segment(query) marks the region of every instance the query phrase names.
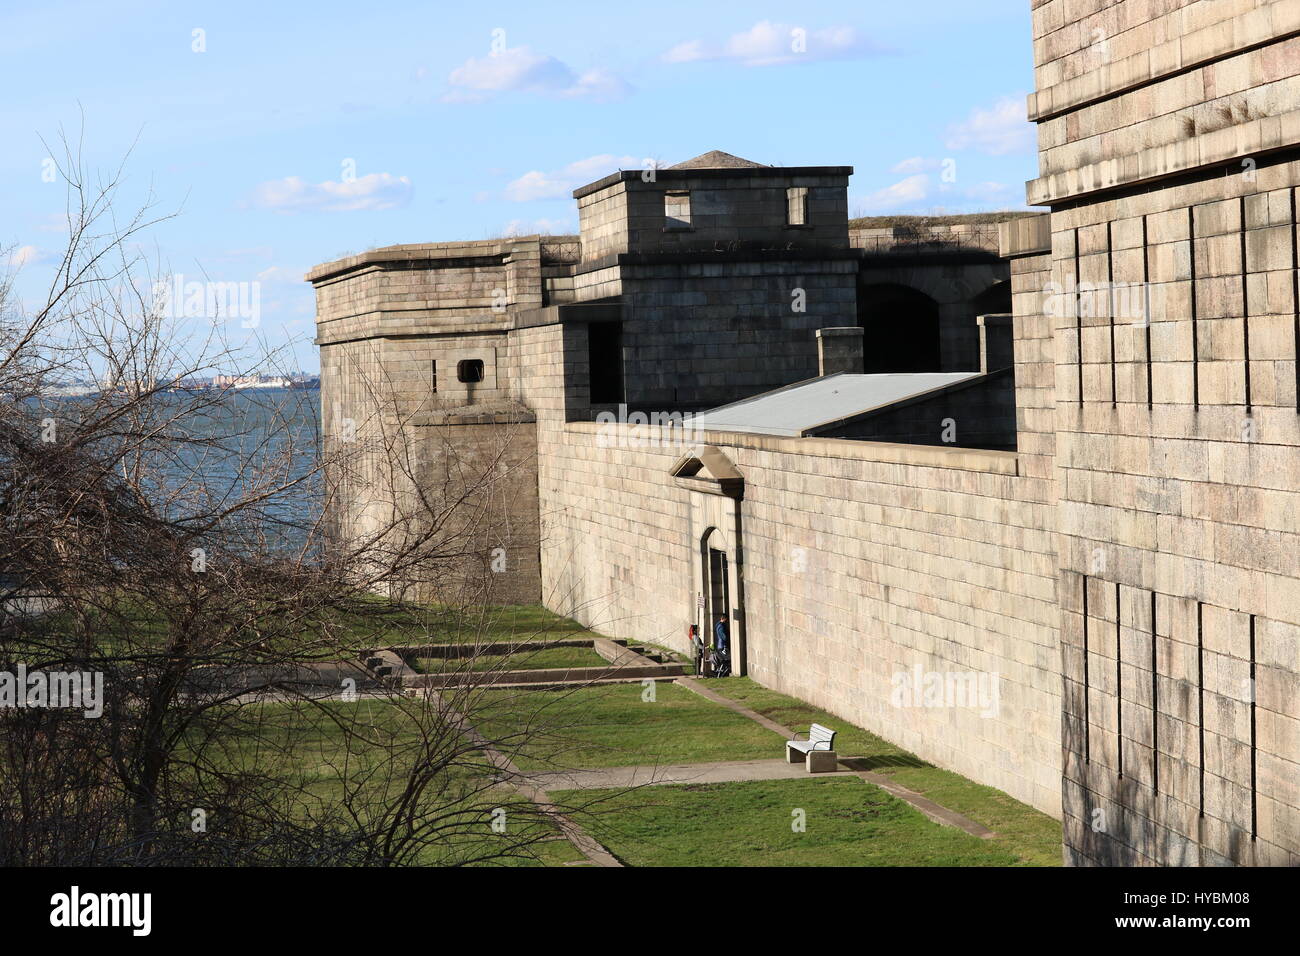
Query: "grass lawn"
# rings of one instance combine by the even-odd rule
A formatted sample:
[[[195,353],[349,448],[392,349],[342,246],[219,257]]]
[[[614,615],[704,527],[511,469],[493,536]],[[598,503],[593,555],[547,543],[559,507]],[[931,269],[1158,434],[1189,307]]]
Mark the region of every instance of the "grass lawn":
[[[740,678],[704,680],[701,685],[798,731],[815,721],[837,728],[840,756],[863,758],[868,768],[994,830],[998,836],[986,842],[928,820],[901,801],[853,777],[651,787],[624,794],[593,790],[554,795],[583,805],[595,796],[614,810],[592,832],[624,860],[635,865],[1061,865],[1060,823],[1001,792],[931,765],[899,747],[808,704]],[[752,721],[669,682],[646,686],[634,683],[551,691],[485,690],[470,719],[524,771],[781,758],[783,738]],[[285,812],[327,820],[343,795],[343,780],[359,781],[380,794],[401,783],[401,766],[376,768],[377,756],[418,740],[410,702],[363,700],[328,704],[362,720],[371,740],[349,751],[327,711],[261,704],[264,725],[246,733],[218,727],[214,742],[232,764],[256,772],[293,774],[301,785],[296,805]],[[340,622],[347,641],[355,647],[431,642],[512,642],[597,636],[592,632],[537,605],[487,608],[472,614],[446,608],[395,607],[376,601],[374,608]],[[441,807],[462,810],[471,821],[464,849],[494,837],[487,822],[494,802],[508,799],[503,791],[489,790],[458,801],[487,771],[460,768],[447,779]],[[476,670],[501,667],[527,669],[596,666],[606,663],[591,647],[549,649],[481,658],[469,665]],[[556,865],[582,859],[566,840],[534,844],[539,863]],[[791,809],[807,810],[807,833],[790,831]],[[465,665],[460,661],[420,659],[422,670]]]
[[[1004,845],[931,822],[905,803],[853,776],[816,779],[654,786],[628,792],[588,791],[556,793],[558,799],[605,797],[598,823],[590,827],[592,834],[625,863],[634,866],[1010,866],[1023,862]],[[806,832],[794,832],[795,810],[803,810]]]
[[[284,811],[299,820],[334,821],[346,793],[345,779],[362,795],[356,805],[363,819],[401,795],[420,740],[420,725],[430,726],[414,703],[362,698],[354,703],[330,702],[320,709],[276,703],[245,705],[236,724],[228,724],[208,745],[221,748],[221,760],[228,770],[241,770],[291,782],[291,803]],[[420,855],[420,865],[447,865],[483,855],[487,842],[503,839],[492,831],[491,814],[495,807],[517,805],[523,798],[510,789],[492,786],[480,754],[441,773],[425,790],[417,815],[455,823],[443,842]],[[484,865],[531,866],[564,864],[584,857],[567,839],[526,842],[523,852],[536,858],[503,858]],[[532,819],[514,823],[513,836],[559,833],[546,823]],[[350,723],[356,734],[349,742],[333,717]]]
[[[934,766],[871,733],[797,699],[772,691],[744,677],[703,680],[702,685],[794,730],[806,730],[811,722],[820,722],[837,730],[836,748],[841,757],[868,757],[868,769],[891,776],[897,783],[994,830],[999,835],[995,840],[1028,864],[1048,866],[1061,866],[1062,831],[1060,822],[994,788],[977,784],[955,773]]]
[[[642,700],[643,686],[640,682],[560,691],[484,691],[486,706],[474,717],[480,730],[492,740],[506,736],[526,718],[540,731],[511,756],[522,770],[568,769],[779,758],[784,754],[780,738],[759,725],[671,683],[654,684],[655,701]]]
[[[560,616],[539,605],[494,606],[464,610],[450,607],[412,605],[397,607],[376,600],[373,612],[335,617],[335,622],[343,624],[350,644],[359,647],[374,647],[428,643],[517,643],[536,640],[582,639],[598,636],[575,621]]]
[[[472,658],[438,658],[420,657],[415,660],[415,668],[422,673],[437,673],[460,670],[481,671],[530,670],[610,666],[608,662],[590,647],[557,647],[534,651],[522,651],[512,655],[492,655],[482,654]]]

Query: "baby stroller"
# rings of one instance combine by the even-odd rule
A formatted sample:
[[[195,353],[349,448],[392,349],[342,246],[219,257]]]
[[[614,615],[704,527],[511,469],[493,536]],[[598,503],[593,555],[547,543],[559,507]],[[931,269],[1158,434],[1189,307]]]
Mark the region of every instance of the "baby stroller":
[[[730,662],[728,653],[722,651],[715,647],[711,647],[709,652],[710,654],[710,667],[713,677],[726,677],[730,676]]]

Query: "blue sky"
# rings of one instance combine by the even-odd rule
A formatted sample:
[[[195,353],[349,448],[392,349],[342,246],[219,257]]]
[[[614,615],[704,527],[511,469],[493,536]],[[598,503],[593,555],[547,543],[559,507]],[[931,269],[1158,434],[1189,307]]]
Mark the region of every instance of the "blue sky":
[[[311,340],[315,298],[300,276],[314,264],[379,245],[577,230],[571,189],[616,169],[674,163],[713,148],[780,165],[853,165],[849,204],[853,214],[958,212],[1024,207],[1024,182],[1036,175],[1032,130],[1024,118],[1024,96],[1032,87],[1029,0],[942,0],[724,4],[665,0],[651,4],[500,2],[490,3],[194,3],[102,2],[0,5],[0,58],[10,92],[2,119],[0,242],[28,306],[39,298],[62,240],[63,185],[42,180],[42,165],[61,129],[83,137],[87,165],[115,167],[132,144],[124,204],[152,190],[162,210],[181,214],[150,232],[148,254],[184,277],[260,283],[261,326],[231,333],[291,343],[298,367],[319,367]]]

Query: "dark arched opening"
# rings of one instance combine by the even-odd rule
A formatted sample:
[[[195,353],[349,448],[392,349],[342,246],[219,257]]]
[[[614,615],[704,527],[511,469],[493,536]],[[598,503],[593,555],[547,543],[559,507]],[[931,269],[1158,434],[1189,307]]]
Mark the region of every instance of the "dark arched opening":
[[[858,321],[864,331],[863,343],[864,371],[868,373],[891,372],[924,372],[941,370],[940,321],[938,304],[927,295],[907,286],[887,284],[865,286],[858,291]]]

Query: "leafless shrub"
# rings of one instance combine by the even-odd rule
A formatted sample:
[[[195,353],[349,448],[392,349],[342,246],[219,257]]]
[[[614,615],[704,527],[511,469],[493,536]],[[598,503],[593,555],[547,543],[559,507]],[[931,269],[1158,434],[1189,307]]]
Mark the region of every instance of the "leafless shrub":
[[[194,388],[193,381],[220,369],[250,373],[274,368],[277,355],[233,346],[217,324],[189,325],[162,315],[149,294],[154,275],[135,250],[141,233],[160,218],[148,204],[124,220],[116,206],[121,170],[94,185],[75,149],[66,145],[62,172],[68,184],[68,243],[45,301],[35,311],[19,307],[8,281],[0,285],[0,671],[78,672],[103,676],[103,716],[89,719],[76,709],[0,707],[0,865],[467,864],[528,857],[570,823],[513,786],[507,758],[528,744],[530,729],[480,737],[476,718],[496,698],[475,680],[437,695],[411,695],[363,666],[366,648],[428,641],[449,616],[475,621],[483,606],[405,606],[390,599],[428,587],[472,548],[473,524],[452,519],[479,491],[475,483],[433,488],[421,483],[419,454],[376,380],[371,413],[358,422],[355,441],[327,441],[301,395],[255,398],[224,388]],[[371,504],[365,525],[340,527],[334,502],[363,493]],[[93,378],[97,392],[77,398],[50,398],[52,385]]]

